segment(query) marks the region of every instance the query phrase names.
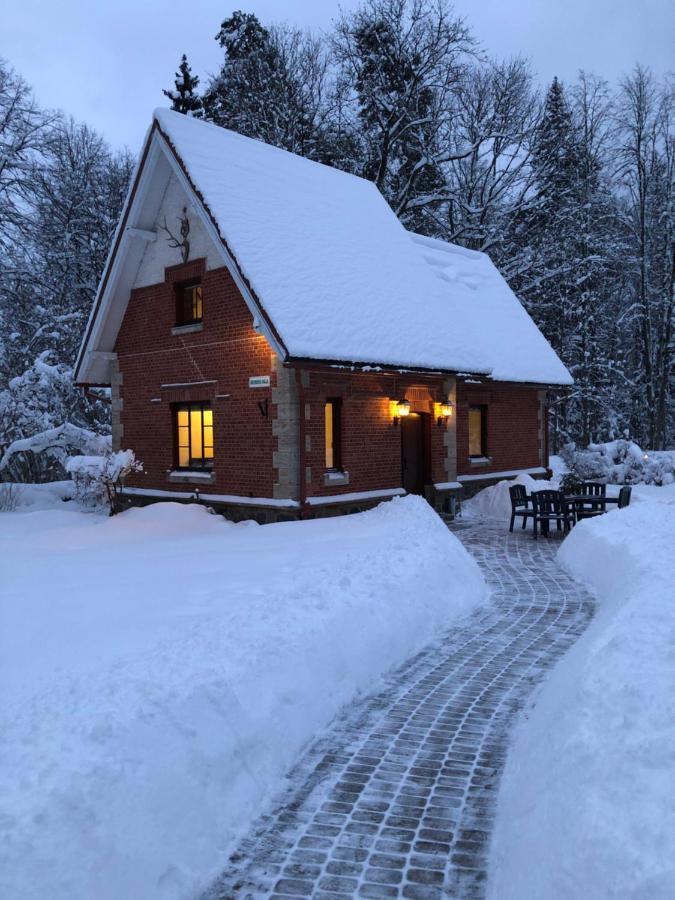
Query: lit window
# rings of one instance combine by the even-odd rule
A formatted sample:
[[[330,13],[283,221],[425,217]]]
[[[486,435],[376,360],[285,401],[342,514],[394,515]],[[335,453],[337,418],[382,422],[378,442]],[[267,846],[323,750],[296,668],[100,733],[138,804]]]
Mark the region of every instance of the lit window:
[[[192,283],[188,284],[181,284],[176,286],[176,298],[177,302],[176,315],[176,321],[177,325],[195,324],[201,322],[203,313],[202,290],[201,284],[197,283]]]
[[[325,402],[325,465],[327,470],[342,470],[341,449],[341,401],[338,399],[330,399]]]
[[[484,406],[469,406],[469,457],[482,457],[487,455],[487,408]]]
[[[209,405],[203,404],[187,404],[175,407],[176,443],[176,463],[178,468],[212,468],[214,456],[213,433],[213,413]]]

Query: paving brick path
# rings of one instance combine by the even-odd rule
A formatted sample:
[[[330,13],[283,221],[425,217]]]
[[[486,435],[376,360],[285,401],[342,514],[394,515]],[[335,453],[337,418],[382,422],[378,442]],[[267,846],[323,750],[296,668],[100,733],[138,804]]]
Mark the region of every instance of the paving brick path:
[[[382,898],[399,897],[427,900],[444,897],[473,898],[484,897],[488,847],[499,785],[514,719],[543,675],[584,630],[593,612],[592,599],[559,569],[554,558],[559,540],[534,542],[529,534],[460,523],[452,528],[476,557],[493,591],[492,603],[393,674],[382,692],[353,707],[310,749],[291,776],[291,789],[231,858],[229,866],[207,895],[208,899],[309,897],[338,900],[348,897]]]

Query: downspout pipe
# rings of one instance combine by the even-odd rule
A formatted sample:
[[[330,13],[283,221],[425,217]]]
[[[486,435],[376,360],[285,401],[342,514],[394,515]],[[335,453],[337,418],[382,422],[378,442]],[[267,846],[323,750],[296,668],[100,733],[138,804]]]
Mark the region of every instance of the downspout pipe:
[[[300,512],[300,518],[303,519],[307,518],[308,509],[307,500],[307,492],[305,476],[306,458],[306,432],[305,409],[305,393],[302,381],[302,372],[300,368],[294,367],[298,401],[298,412],[299,416],[298,427],[298,441],[299,445],[298,450],[298,477]]]

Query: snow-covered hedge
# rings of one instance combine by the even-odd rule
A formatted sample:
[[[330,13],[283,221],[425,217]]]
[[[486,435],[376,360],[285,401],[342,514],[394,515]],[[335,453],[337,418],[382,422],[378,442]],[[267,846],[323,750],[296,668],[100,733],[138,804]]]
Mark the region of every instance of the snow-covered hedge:
[[[597,592],[599,611],[587,632],[560,663],[543,686],[529,715],[522,721],[509,754],[500,793],[493,844],[489,896],[495,900],[603,898],[671,898],[675,884],[675,754],[673,736],[675,717],[675,594],[673,574],[675,539],[675,486],[644,489],[641,503],[578,524],[559,549],[559,560],[566,569]]]
[[[196,505],[157,504],[109,518],[85,515],[73,503],[46,511],[0,516],[0,556],[3,560],[0,600],[0,659],[2,758],[0,769],[0,896],[25,900],[178,900],[200,896],[200,890],[224,865],[234,842],[284,785],[284,776],[306,743],[322,731],[343,705],[380,685],[383,674],[441,636],[486,599],[485,583],[474,560],[423,500],[406,496],[355,516],[257,527],[251,522],[234,525]]]
[[[587,449],[577,449],[576,444],[570,444],[563,448],[562,456],[571,471],[583,480],[597,480],[617,484],[648,484],[663,485],[675,482],[675,451],[643,451],[636,443],[626,440],[616,440],[611,442],[598,444],[590,444]]]
[[[111,436],[101,435],[69,423],[65,424],[36,433],[29,437],[15,440],[5,448],[0,461],[0,480],[31,483],[58,480],[65,475],[67,461],[73,454],[101,455],[110,452]]]

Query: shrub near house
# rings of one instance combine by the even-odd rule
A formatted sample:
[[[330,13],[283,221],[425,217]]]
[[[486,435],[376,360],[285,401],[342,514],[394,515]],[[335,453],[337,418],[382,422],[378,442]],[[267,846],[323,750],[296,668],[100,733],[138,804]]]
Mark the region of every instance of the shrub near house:
[[[79,384],[112,384],[114,449],[131,448],[144,463],[146,473],[129,478],[129,498],[190,497],[197,491],[234,517],[318,515],[369,504],[405,492],[423,494],[441,509],[464,487],[520,472],[543,474],[548,466],[546,387],[571,384],[571,377],[486,255],[407,232],[372,183],[205,123],[163,109],[156,112],[78,359],[76,376]]]

